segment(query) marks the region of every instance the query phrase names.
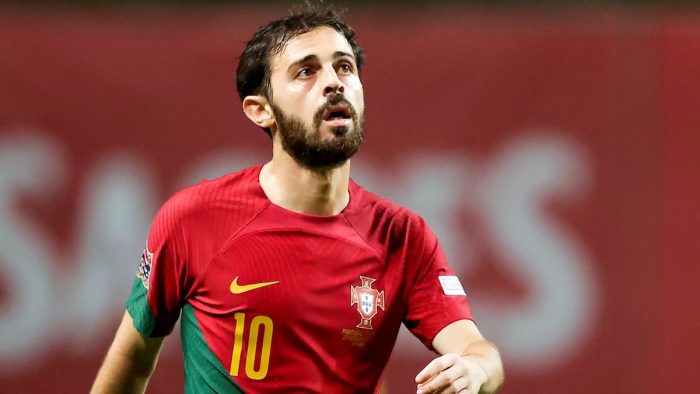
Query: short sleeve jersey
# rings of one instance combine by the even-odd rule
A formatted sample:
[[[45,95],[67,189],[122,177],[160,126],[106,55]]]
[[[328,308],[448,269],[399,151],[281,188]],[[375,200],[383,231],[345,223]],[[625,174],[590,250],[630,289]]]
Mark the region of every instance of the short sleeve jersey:
[[[435,237],[418,215],[376,196],[350,180],[350,203],[338,216],[312,216],[289,211],[269,202],[259,183],[260,165],[182,190],[165,203],[152,224],[140,266],[126,306],[137,330],[145,336],[158,337],[169,334],[180,316],[185,368],[186,392],[242,392],[251,393],[274,392],[340,393],[375,392],[402,323],[431,350],[434,336],[448,324],[461,319],[472,319],[466,298]]]

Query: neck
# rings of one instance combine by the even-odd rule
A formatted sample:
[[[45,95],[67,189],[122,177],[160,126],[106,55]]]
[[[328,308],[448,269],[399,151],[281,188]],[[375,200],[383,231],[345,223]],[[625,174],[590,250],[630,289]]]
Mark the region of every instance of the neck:
[[[280,147],[276,143],[273,149],[273,159],[263,166],[260,175],[260,183],[264,192],[272,203],[286,209],[300,213],[326,216],[339,214],[347,205],[349,201],[349,191],[348,193],[350,160],[339,167],[333,168],[310,169],[301,166]]]

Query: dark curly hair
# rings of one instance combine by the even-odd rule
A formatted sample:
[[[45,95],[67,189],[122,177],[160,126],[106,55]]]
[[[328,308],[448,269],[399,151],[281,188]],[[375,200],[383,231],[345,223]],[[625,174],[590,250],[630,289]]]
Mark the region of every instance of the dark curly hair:
[[[313,3],[307,2],[304,8],[300,7],[293,8],[289,16],[272,21],[258,30],[247,44],[240,58],[237,70],[237,90],[241,100],[250,95],[261,95],[271,100],[273,94],[270,81],[270,59],[282,51],[290,39],[319,27],[330,27],[343,35],[351,46],[359,73],[361,72],[364,61],[364,51],[358,44],[354,30],[341,19],[341,14],[332,6],[321,2]],[[270,129],[264,129],[266,133],[270,136]]]

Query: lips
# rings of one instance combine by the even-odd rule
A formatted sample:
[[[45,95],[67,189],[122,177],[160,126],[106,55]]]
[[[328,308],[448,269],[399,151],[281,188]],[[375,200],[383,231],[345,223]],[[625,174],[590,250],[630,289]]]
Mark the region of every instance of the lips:
[[[328,107],[324,112],[323,119],[327,121],[342,120],[348,119],[352,118],[352,111],[347,105],[343,104],[337,104]]]

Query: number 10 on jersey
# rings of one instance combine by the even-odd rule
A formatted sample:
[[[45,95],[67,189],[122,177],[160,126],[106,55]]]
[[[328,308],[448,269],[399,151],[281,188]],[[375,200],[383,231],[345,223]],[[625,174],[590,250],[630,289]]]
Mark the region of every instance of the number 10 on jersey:
[[[245,373],[250,379],[257,380],[264,379],[268,372],[271,348],[273,325],[272,319],[267,316],[259,315],[252,318],[248,330],[247,345],[247,349],[245,357]],[[236,324],[234,334],[234,343],[233,347],[230,371],[230,375],[235,377],[239,375],[243,346],[243,342],[245,334],[246,318],[245,313],[234,313]],[[262,330],[261,346],[259,365],[256,370],[256,362],[258,351],[258,344],[261,331]]]

